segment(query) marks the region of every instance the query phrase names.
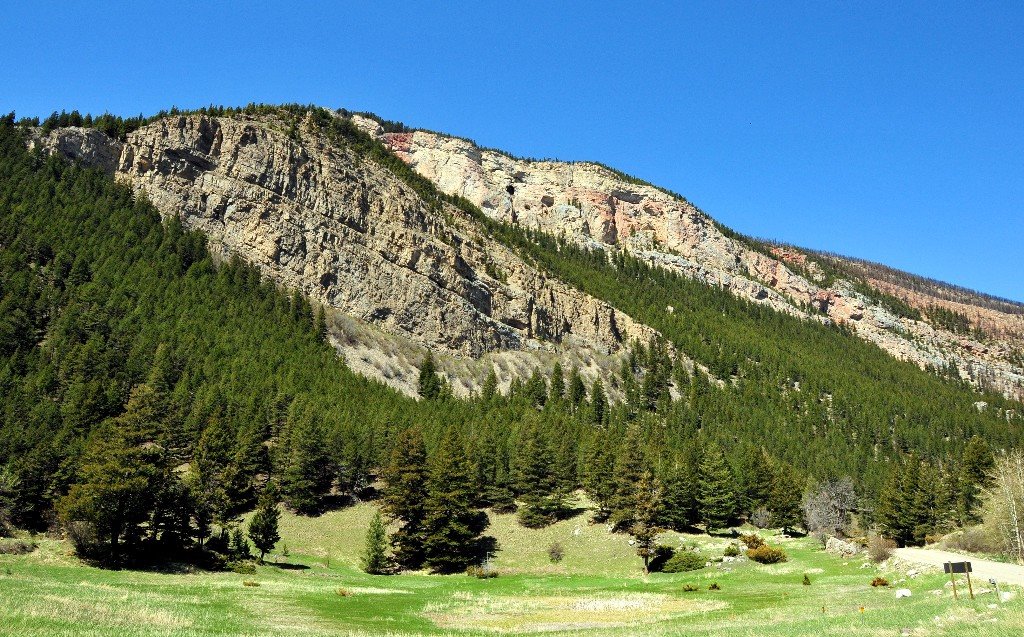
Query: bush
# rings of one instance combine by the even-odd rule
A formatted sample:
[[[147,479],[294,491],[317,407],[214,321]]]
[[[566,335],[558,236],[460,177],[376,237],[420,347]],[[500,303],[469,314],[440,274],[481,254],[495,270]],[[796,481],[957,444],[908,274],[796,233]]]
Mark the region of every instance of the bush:
[[[982,527],[971,527],[963,530],[955,534],[948,536],[944,539],[944,546],[957,550],[972,553],[993,553],[998,552],[997,547],[993,546],[991,539],[986,533]]]
[[[675,551],[672,547],[662,544],[660,544],[654,547],[653,552],[648,567],[649,572],[659,572],[663,571],[665,564],[675,555]]]
[[[547,548],[547,554],[551,563],[558,563],[562,561],[565,553],[563,545],[559,542],[554,542]]]
[[[668,573],[677,573],[698,570],[704,568],[706,564],[706,559],[699,553],[684,550],[676,553],[663,564],[661,571]]]
[[[761,564],[773,564],[787,561],[788,557],[782,549],[764,544],[758,547],[747,551],[748,558]]]
[[[256,574],[256,567],[254,563],[247,561],[235,561],[228,563],[227,567],[232,571],[239,574]]]
[[[739,539],[748,549],[757,549],[765,545],[763,538],[756,534],[742,534]]]
[[[739,555],[740,551],[738,546],[734,544],[729,544],[725,549],[722,556],[729,557],[735,557]]]
[[[868,537],[868,544],[867,551],[870,559],[877,563],[885,561],[891,558],[896,547],[895,542],[876,533]]]
[[[94,525],[88,522],[82,521],[70,521],[63,526],[67,537],[74,548],[75,552],[79,557],[87,559],[97,558],[101,555],[103,547],[97,535]]]
[[[884,577],[878,576],[873,579],[871,583],[871,587],[888,587],[890,584],[888,580]]]
[[[466,575],[480,579],[498,578],[498,573],[496,570],[474,565],[466,569]]]
[[[14,540],[0,540],[0,554],[13,555],[24,555],[32,552],[37,548],[37,544],[33,541],[27,540],[18,539]]]

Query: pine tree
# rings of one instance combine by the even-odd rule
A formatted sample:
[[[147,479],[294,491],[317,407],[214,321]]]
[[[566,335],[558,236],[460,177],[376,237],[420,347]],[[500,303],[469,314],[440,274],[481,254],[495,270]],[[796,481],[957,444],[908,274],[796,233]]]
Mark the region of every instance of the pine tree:
[[[418,392],[420,397],[427,400],[435,400],[442,396],[442,381],[438,375],[432,352],[428,351],[420,367],[418,383]]]
[[[427,498],[427,454],[421,431],[415,427],[403,431],[398,437],[389,462],[382,472],[382,477],[386,485],[382,495],[382,509],[387,516],[401,524],[400,528],[391,537],[396,562],[403,568],[418,569],[423,563],[424,526],[426,515],[425,502]]]
[[[733,476],[721,449],[715,442],[709,442],[705,448],[704,456],[699,466],[697,500],[701,519],[708,531],[726,527],[735,515],[736,507],[736,500],[733,488]]]
[[[638,427],[633,426],[628,429],[625,437],[619,447],[615,462],[613,478],[616,489],[609,503],[609,507],[611,512],[610,519],[617,529],[629,529],[634,522],[633,517],[637,507],[636,498],[636,487],[648,466],[641,443],[641,438]]]
[[[578,369],[574,367],[570,375],[567,393],[567,399],[571,409],[575,412],[586,401],[587,397],[586,388]]]
[[[615,466],[615,455],[602,435],[593,439],[585,456],[585,461],[583,465],[583,485],[587,493],[597,506],[594,517],[596,521],[605,521],[611,514],[611,502],[616,490],[616,486],[614,474]]]
[[[168,469],[163,449],[152,442],[156,429],[152,387],[141,385],[133,390],[123,415],[105,422],[91,436],[80,472],[80,479],[60,501],[58,509],[64,525],[83,523],[91,526],[99,546],[80,545],[75,547],[79,552],[117,564],[125,557],[131,557],[139,548],[143,533],[142,525],[150,520],[156,506],[158,494],[167,487],[163,479],[177,479]]]
[[[668,469],[667,474],[663,481],[663,499],[662,520],[665,525],[678,531],[682,531],[698,523],[697,508],[697,488],[696,467],[690,464],[689,459],[683,458]]]
[[[387,573],[389,568],[389,562],[386,552],[387,536],[381,513],[378,511],[373,518],[367,532],[364,553],[361,560],[362,568],[366,573],[378,575]]]
[[[496,396],[498,389],[498,382],[496,374],[492,366],[482,386],[481,395],[482,401],[489,402]]]
[[[278,528],[280,513],[278,508],[273,485],[269,485],[260,499],[258,507],[249,522],[248,531],[249,538],[253,545],[259,553],[259,560],[261,564],[266,554],[273,549],[280,539]]]
[[[287,505],[298,513],[309,514],[319,511],[322,505],[323,498],[330,488],[332,481],[331,463],[322,429],[316,421],[303,417],[291,432],[290,448],[285,468],[281,477],[281,492]]]
[[[487,515],[474,507],[475,491],[470,467],[462,440],[453,426],[447,433],[432,460],[427,485],[427,498],[424,506],[425,512],[423,550],[426,564],[437,572],[448,573],[461,571],[481,558],[482,548],[481,535],[489,523]]]
[[[786,531],[792,529],[801,523],[801,499],[802,495],[800,484],[792,467],[784,463],[779,463],[773,468],[771,486],[767,503],[767,507],[771,513],[772,523]]]
[[[590,409],[592,422],[596,425],[604,424],[608,403],[601,381],[598,379],[594,381],[591,391],[591,400]]]
[[[661,505],[662,491],[660,482],[653,476],[652,472],[648,470],[643,473],[640,480],[635,487],[635,508],[632,516],[633,522],[630,528],[630,533],[634,538],[638,556],[643,558],[645,572],[649,572],[650,560],[655,554],[659,529],[657,525],[661,515]]]
[[[562,367],[560,362],[556,362],[552,371],[549,390],[549,402],[557,404],[564,398],[565,392],[565,381]]]

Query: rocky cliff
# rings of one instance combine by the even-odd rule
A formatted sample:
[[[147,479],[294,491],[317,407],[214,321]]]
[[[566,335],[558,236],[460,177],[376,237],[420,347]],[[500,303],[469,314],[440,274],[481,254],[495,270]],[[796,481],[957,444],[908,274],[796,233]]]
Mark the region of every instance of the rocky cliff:
[[[117,142],[94,130],[62,127],[31,143],[101,168],[152,200],[164,215],[179,215],[187,226],[205,231],[220,256],[239,254],[283,286],[299,290],[329,311],[334,340],[352,366],[410,392],[417,363],[426,349],[450,353],[446,369],[462,391],[472,388],[493,367],[505,381],[558,358],[585,369],[592,378],[613,367],[628,340],[648,340],[655,332],[613,307],[552,278],[497,241],[490,240],[483,225],[453,205],[424,202],[409,185],[377,163],[332,140],[308,119],[297,126],[273,115],[239,116],[176,115],[159,119]],[[374,119],[351,115],[353,123],[390,147],[400,158],[446,193],[462,195],[494,219],[558,234],[580,244],[627,250],[658,266],[680,272],[776,310],[821,321],[841,322],[898,358],[939,369],[954,366],[963,379],[1024,398],[1024,308],[1011,304],[982,306],[961,294],[954,305],[991,328],[955,334],[929,318],[927,308],[955,302],[868,274],[843,269],[838,277],[828,260],[802,250],[750,241],[726,230],[683,198],[595,163],[523,160],[479,147],[466,140],[424,131],[389,133]],[[885,294],[925,311],[919,320],[897,312]]]
[[[467,140],[425,131],[387,133],[376,120],[354,115],[356,124],[388,145],[401,158],[444,191],[466,197],[494,218],[566,236],[581,244],[600,244],[629,250],[655,264],[728,289],[735,294],[781,311],[814,319],[841,322],[900,359],[940,369],[954,365],[964,380],[988,386],[1011,396],[1024,397],[1024,370],[1016,357],[1024,348],[1024,313],[984,309],[987,323],[1002,327],[980,338],[956,334],[928,321],[927,313],[919,320],[900,315],[864,286],[892,295],[924,311],[934,300],[897,285],[886,285],[869,277],[852,279],[828,276],[806,252],[791,248],[771,247],[732,235],[685,199],[595,163],[524,160],[481,148]]]
[[[547,276],[499,244],[487,240],[478,224],[452,205],[434,211],[405,184],[373,161],[360,159],[352,150],[332,143],[315,126],[305,126],[295,140],[274,117],[210,117],[195,115],[165,118],[134,132],[122,144],[92,130],[63,128],[36,142],[45,148],[101,167],[149,198],[164,215],[178,215],[188,227],[203,230],[216,253],[241,255],[283,286],[300,290],[316,303],[429,349],[475,358],[486,352],[508,350],[572,355],[585,367],[595,358],[616,353],[632,338],[648,340],[654,332],[607,304]],[[336,317],[338,344],[359,348],[345,322]],[[397,376],[407,376],[422,355],[413,350],[398,364]],[[378,373],[387,360],[370,358],[362,371]],[[408,390],[408,382],[394,384]]]

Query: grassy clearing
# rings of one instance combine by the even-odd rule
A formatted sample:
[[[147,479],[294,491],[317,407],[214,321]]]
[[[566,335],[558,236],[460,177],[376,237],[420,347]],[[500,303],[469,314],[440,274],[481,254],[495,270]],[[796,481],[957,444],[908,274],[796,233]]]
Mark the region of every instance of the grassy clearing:
[[[862,567],[862,559],[845,560],[820,552],[809,539],[772,538],[790,554],[790,562],[763,567],[746,561],[718,564],[693,573],[643,575],[626,537],[612,534],[581,516],[535,532],[517,527],[513,516],[495,516],[491,530],[503,547],[495,561],[503,576],[492,579],[414,574],[386,577],[365,575],[356,569],[364,532],[375,508],[364,504],[316,518],[282,517],[282,534],[290,556],[272,556],[282,563],[258,567],[257,574],[111,572],[80,565],[64,543],[44,539],[34,554],[0,558],[0,635],[38,636],[70,635],[130,637],[224,635],[477,635],[518,634],[627,636],[632,635],[898,635],[904,627],[913,635],[1017,635],[1024,632],[1024,603],[1020,597],[993,609],[994,593],[954,602],[942,574],[927,574],[911,579],[896,571]],[[720,555],[728,539],[670,534],[662,538],[667,544],[696,544],[709,556]],[[565,560],[551,565],[545,551],[553,540],[564,544]],[[874,589],[868,583],[879,573],[894,583],[891,589]],[[913,597],[896,600],[895,587],[910,588]],[[803,573],[809,573],[812,585],[802,585]],[[245,580],[258,582],[260,586],[243,586]],[[687,583],[699,590],[685,592]],[[722,590],[708,590],[716,582]]]

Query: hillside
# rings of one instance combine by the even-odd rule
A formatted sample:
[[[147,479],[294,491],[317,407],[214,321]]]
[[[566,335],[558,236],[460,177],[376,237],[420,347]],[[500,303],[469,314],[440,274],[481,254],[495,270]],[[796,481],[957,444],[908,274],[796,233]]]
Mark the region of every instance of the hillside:
[[[493,220],[562,237],[579,246],[622,252],[789,315],[842,324],[895,357],[1012,397],[1024,396],[1022,361],[1024,317],[1013,303],[986,304],[977,296],[962,296],[956,303],[921,294],[908,277],[888,277],[818,253],[754,241],[726,229],[683,198],[595,163],[520,160],[455,138],[343,112],[314,122],[301,109],[287,116],[251,113],[221,119],[184,116],[159,118],[126,136],[124,144],[90,131],[57,128],[38,141],[42,147],[89,160],[148,196],[165,215],[179,215],[211,236],[217,251],[240,254],[274,279],[337,311],[336,342],[358,368],[410,393],[416,362],[428,347],[455,355],[442,363],[459,393],[479,388],[490,367],[497,369],[502,386],[558,359],[587,369],[587,377],[604,376],[619,365],[620,342],[651,337],[648,326],[634,324],[627,313],[545,277],[499,243],[489,241],[462,206],[428,201],[437,196],[392,164],[362,161],[346,147],[358,147],[370,158],[387,152],[363,138],[353,145],[358,129],[371,135],[440,191],[468,202]],[[962,315],[971,328],[957,327]]]
[[[584,488],[610,515],[622,510],[642,473],[653,472],[666,487],[665,527],[683,529],[707,522],[697,487],[708,478],[705,459],[720,459],[720,486],[735,498],[726,519],[743,520],[759,509],[781,512],[810,480],[849,476],[866,522],[880,505],[891,506],[891,484],[936,504],[912,528],[915,535],[974,520],[984,454],[1021,445],[1020,403],[899,361],[858,336],[851,325],[778,310],[667,267],[643,253],[592,245],[493,218],[461,197],[446,195],[340,114],[303,107],[255,107],[159,117],[113,137],[93,128],[26,128],[4,119],[0,236],[3,294],[0,466],[14,478],[10,518],[20,527],[45,529],[56,512],[71,516],[109,457],[135,459],[147,515],[127,525],[137,548],[183,536],[201,541],[211,519],[226,525],[255,501],[269,478],[281,482],[285,503],[313,514],[360,497],[411,427],[423,431],[428,456],[454,446],[473,473],[474,504],[486,506],[511,497],[546,498]],[[383,333],[421,348],[405,351],[405,385],[419,386],[422,400],[355,373],[346,346],[385,343]],[[432,375],[416,380],[427,347],[449,362],[480,347],[481,392],[459,398]],[[514,352],[525,371],[499,367],[503,359],[481,355],[490,347]],[[347,319],[376,330],[361,343],[345,331]],[[144,521],[168,516],[184,526],[172,535]]]

